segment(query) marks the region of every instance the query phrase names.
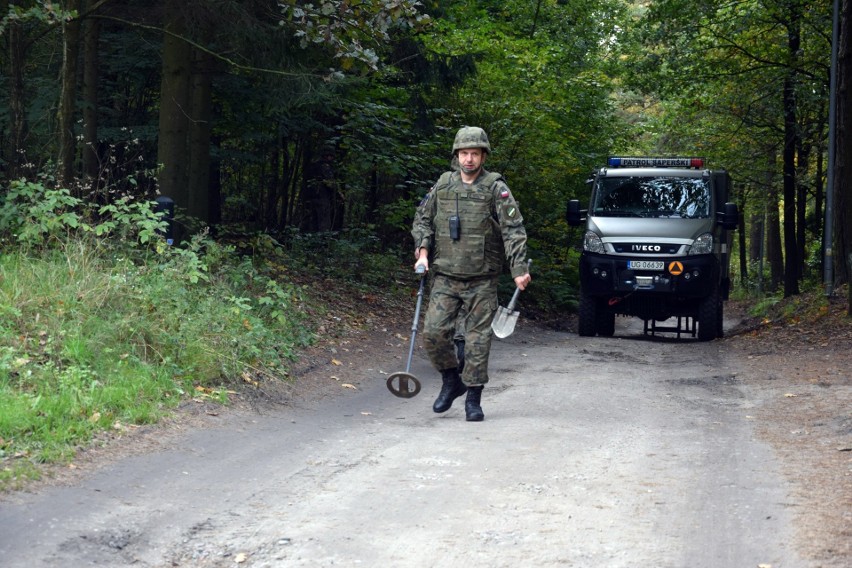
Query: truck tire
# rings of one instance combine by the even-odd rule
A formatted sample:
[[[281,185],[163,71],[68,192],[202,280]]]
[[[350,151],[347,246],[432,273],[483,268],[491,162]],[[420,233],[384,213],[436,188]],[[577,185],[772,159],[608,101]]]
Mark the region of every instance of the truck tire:
[[[595,298],[587,295],[581,291],[580,295],[578,311],[578,335],[584,337],[592,337],[596,334],[597,312],[597,302]]]
[[[723,321],[724,315],[724,301],[720,298],[718,303],[717,316],[717,338],[721,338],[724,337]]]
[[[604,307],[601,303],[596,306],[596,330],[599,336],[604,337],[613,337],[615,330],[615,314]]]
[[[719,319],[721,304],[718,288],[714,288],[713,292],[706,297],[700,300],[698,311],[698,337],[699,341],[709,341],[715,339],[718,335]]]

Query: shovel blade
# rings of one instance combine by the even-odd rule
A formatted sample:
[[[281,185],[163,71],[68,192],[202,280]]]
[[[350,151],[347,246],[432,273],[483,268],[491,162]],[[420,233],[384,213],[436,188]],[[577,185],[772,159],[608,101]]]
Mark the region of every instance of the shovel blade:
[[[513,333],[517,320],[519,316],[519,312],[515,311],[513,312],[501,306],[499,307],[491,326],[494,333],[498,338],[503,338],[507,337]]]

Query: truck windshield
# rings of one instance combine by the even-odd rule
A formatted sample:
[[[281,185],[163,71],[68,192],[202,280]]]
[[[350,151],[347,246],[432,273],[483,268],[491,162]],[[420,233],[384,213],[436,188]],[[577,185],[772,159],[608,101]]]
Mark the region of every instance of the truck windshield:
[[[595,216],[630,217],[687,218],[693,219],[708,218],[710,214],[710,184],[702,178],[666,177],[636,177],[600,177],[597,181],[590,213]]]

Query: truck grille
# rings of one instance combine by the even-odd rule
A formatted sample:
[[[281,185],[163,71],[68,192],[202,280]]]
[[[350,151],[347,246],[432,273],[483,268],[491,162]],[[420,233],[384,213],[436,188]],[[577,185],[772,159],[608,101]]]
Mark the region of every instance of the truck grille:
[[[678,254],[681,244],[665,243],[613,243],[613,247],[616,253],[625,254],[645,254],[668,255]]]

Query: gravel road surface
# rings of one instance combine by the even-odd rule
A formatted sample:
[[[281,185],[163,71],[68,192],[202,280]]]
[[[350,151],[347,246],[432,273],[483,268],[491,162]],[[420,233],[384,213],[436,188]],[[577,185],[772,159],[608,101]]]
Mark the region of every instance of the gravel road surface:
[[[160,567],[187,566],[314,567],[349,566],[426,567],[436,566],[507,567],[807,568],[794,546],[790,493],[771,449],[758,440],[751,412],[761,396],[738,379],[740,363],[722,342],[643,338],[637,330],[619,330],[617,338],[581,338],[575,335],[520,325],[510,339],[494,341],[489,384],[483,394],[484,423],[465,422],[462,398],[446,414],[436,415],[430,409],[440,382],[418,351],[410,370],[423,381],[423,393],[412,399],[395,398],[384,388],[387,374],[397,370],[378,358],[374,367],[350,371],[341,394],[264,413],[230,412],[209,419],[207,426],[164,439],[154,451],[117,460],[67,485],[8,495],[0,503],[0,563],[6,568],[106,566]]]

